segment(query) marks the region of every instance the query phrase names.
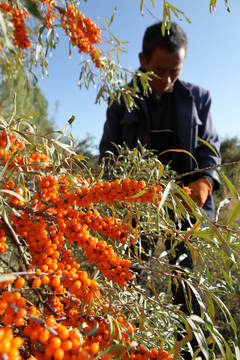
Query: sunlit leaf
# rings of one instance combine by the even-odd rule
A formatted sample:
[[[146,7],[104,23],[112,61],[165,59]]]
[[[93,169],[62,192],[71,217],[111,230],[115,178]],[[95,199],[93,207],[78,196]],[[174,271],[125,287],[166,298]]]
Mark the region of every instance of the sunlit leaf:
[[[14,280],[17,278],[15,275],[11,274],[0,274],[0,282],[2,282]]]
[[[220,176],[223,178],[231,193],[235,199],[238,199],[239,197],[238,191],[236,189],[224,173],[218,170],[217,170]]]
[[[232,210],[228,218],[227,224],[228,226],[232,224],[236,219],[239,216],[240,212],[240,200],[238,200]]]
[[[23,2],[30,13],[39,19],[42,20],[43,18],[37,7],[36,2],[35,2],[31,0],[22,0],[22,2]]]

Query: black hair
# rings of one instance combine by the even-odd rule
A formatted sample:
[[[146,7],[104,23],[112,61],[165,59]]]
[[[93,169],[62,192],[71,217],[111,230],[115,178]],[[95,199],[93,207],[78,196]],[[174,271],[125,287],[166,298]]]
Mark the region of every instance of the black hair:
[[[166,28],[164,36],[162,30],[162,21],[147,28],[143,38],[142,51],[147,61],[151,59],[152,54],[155,48],[158,47],[166,49],[170,52],[174,52],[180,50],[178,49],[184,48],[186,53],[187,53],[188,44],[187,37],[185,33],[181,27],[176,23],[172,22],[169,30]]]

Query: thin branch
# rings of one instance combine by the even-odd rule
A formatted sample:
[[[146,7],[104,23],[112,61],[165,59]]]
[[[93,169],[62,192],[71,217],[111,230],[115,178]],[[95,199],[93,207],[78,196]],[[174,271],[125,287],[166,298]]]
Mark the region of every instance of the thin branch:
[[[18,238],[18,237],[15,232],[9,221],[7,216],[6,213],[5,213],[2,218],[3,222],[4,220],[5,225],[9,232],[11,236],[11,238],[14,242],[17,248],[23,259],[23,261],[26,267],[28,268],[28,266],[30,263],[29,259],[25,253],[23,246]]]

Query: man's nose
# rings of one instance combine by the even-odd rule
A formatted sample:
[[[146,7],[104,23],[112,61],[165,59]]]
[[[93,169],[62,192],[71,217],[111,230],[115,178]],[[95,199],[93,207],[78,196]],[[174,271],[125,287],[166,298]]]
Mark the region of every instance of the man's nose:
[[[162,78],[162,82],[166,85],[167,85],[171,84],[171,80],[172,82],[171,76],[167,73],[163,75]]]

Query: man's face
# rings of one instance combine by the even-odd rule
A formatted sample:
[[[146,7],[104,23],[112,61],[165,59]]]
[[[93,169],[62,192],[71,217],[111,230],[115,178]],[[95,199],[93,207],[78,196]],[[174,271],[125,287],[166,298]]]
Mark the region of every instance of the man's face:
[[[183,63],[186,53],[184,47],[175,52],[170,52],[166,49],[156,47],[153,52],[151,58],[147,61],[143,53],[140,53],[139,56],[141,67],[147,72],[153,71],[158,77],[152,76],[151,86],[152,90],[157,93],[160,94],[167,92],[171,92],[174,84],[178,77],[181,71]]]

